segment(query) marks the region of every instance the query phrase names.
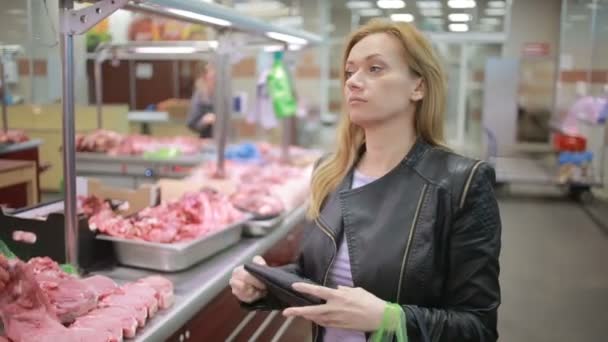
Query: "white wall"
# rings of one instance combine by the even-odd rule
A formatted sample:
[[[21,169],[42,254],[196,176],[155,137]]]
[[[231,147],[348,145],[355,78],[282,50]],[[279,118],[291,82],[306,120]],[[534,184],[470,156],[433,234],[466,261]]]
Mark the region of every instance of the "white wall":
[[[513,0],[510,31],[507,41],[504,45],[502,54],[506,57],[517,57],[521,56],[522,49],[525,43],[532,42],[548,43],[550,47],[550,56],[556,56],[559,45],[559,35],[561,0]]]

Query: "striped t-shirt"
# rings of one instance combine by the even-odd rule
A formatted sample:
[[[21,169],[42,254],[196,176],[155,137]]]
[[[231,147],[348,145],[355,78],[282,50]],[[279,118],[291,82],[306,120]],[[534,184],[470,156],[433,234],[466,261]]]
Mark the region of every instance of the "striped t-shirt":
[[[329,274],[329,280],[332,285],[336,286],[338,285],[352,287],[354,286],[352,277],[349,253],[346,238],[342,238],[342,241],[339,247],[337,255]],[[324,342],[365,342],[366,340],[365,334],[362,332],[351,330],[332,328],[325,328]],[[375,178],[366,176],[356,171],[355,171],[352,184],[352,189],[361,187],[375,180]]]

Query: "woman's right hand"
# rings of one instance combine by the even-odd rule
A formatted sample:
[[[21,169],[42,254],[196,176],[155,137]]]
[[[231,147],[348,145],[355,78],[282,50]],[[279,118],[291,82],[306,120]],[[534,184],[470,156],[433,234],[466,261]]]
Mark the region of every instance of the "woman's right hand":
[[[233,270],[232,276],[229,283],[232,289],[232,293],[241,301],[247,303],[252,303],[266,296],[266,286],[261,282],[245,270],[243,266],[239,266]],[[254,263],[262,265],[266,265],[265,259],[257,255],[253,260]]]

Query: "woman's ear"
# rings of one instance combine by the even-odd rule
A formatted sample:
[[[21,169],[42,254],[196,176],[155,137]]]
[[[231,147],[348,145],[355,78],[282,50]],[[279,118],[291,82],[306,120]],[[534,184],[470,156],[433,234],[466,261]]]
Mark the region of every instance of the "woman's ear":
[[[424,97],[426,88],[425,85],[423,78],[419,78],[416,82],[416,87],[410,98],[414,102],[422,100]]]

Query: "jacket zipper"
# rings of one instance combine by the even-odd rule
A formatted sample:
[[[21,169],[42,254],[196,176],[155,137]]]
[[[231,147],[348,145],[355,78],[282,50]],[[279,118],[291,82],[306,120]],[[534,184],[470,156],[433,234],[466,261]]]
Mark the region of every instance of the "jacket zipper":
[[[478,168],[482,163],[482,161],[479,161],[473,166],[472,170],[469,175],[462,193],[460,201],[459,208],[462,209],[464,205],[469,188],[472,181],[472,179]]]
[[[414,217],[409,231],[408,238],[402,261],[398,286],[397,299],[397,303],[401,302],[400,301],[401,292],[403,281],[404,281],[406,264],[409,257],[410,248],[414,237],[418,219],[422,204],[427,190],[428,184],[425,184],[420,194]]]
[[[325,272],[322,283],[322,286],[326,286],[327,278],[330,270],[334,262],[335,256],[336,258],[338,248],[336,240],[330,229],[324,224],[323,224],[318,217],[315,221],[318,227],[332,240],[334,247],[334,252],[331,259],[328,267]],[[319,334],[319,327],[315,324],[315,332],[313,342],[316,342]]]

